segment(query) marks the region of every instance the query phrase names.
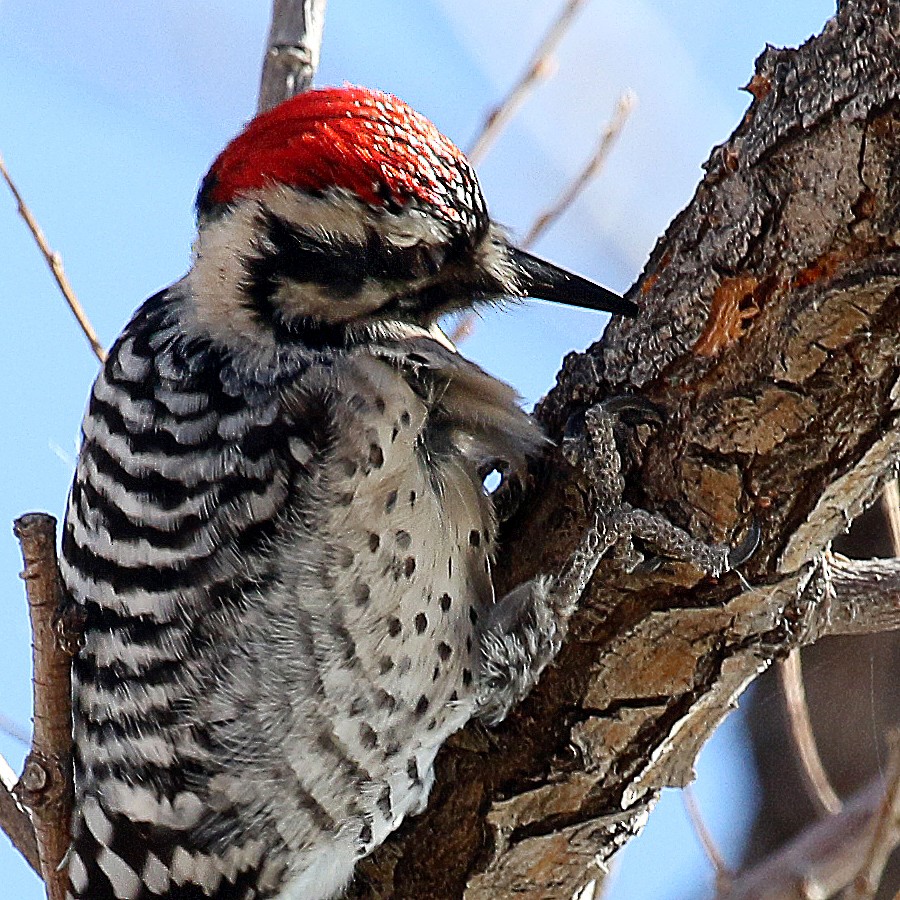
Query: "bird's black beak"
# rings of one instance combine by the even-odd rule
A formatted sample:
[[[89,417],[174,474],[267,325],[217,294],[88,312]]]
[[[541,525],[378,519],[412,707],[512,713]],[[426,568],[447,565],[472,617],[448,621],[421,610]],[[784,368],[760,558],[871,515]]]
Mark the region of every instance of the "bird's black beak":
[[[635,316],[638,312],[637,305],[603,286],[560,268],[523,250],[510,246],[509,251],[512,260],[520,272],[525,295],[572,306],[627,316]]]

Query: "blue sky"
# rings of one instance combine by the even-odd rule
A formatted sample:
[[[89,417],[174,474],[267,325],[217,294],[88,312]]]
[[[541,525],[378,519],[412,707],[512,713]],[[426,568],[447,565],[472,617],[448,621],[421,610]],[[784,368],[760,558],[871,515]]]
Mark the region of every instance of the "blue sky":
[[[128,3],[0,1],[0,151],[66,268],[105,345],[110,343],[140,301],[182,274],[189,263],[196,186],[213,157],[253,113],[269,4],[221,0],[190,4],[175,0],[132,0]],[[831,0],[592,0],[558,52],[558,73],[541,86],[479,170],[493,215],[520,235],[582,165],[623,89],[635,90],[640,102],[601,176],[536,249],[552,259],[623,290],[634,280],[656,239],[692,194],[711,147],[727,137],[746,109],[748,97],[737,89],[751,78],[753,61],[765,44],[795,45],[818,31],[835,6]],[[330,0],[319,83],[356,82],[392,91],[419,108],[464,148],[472,140],[485,111],[518,74],[562,0]],[[0,379],[5,440],[0,441],[0,524],[34,508],[62,514],[76,450],[79,423],[96,365],[8,197],[0,190]],[[529,303],[486,315],[462,350],[517,387],[530,404],[550,388],[564,352],[589,345],[602,330],[602,317]],[[689,885],[712,882],[674,792],[665,796],[643,836],[623,854],[611,897],[635,900],[684,897]],[[754,804],[738,714],[723,727],[701,757],[698,797],[725,852],[735,861]],[[0,658],[0,712],[27,726],[30,714],[29,639],[15,542],[8,527],[0,543],[4,651]],[[35,879],[0,836],[0,872],[4,896],[33,900],[43,895]],[[0,735],[0,751],[18,768],[24,748]]]

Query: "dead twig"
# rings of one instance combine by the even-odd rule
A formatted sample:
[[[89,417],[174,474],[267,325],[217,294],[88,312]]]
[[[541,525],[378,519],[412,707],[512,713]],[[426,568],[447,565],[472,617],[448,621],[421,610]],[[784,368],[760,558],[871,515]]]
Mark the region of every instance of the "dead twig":
[[[691,785],[686,785],[682,791],[682,799],[693,828],[715,873],[716,891],[726,890],[733,876],[704,820]]]
[[[29,746],[30,740],[29,735],[21,725],[0,712],[0,731],[12,739],[25,746]]]
[[[570,27],[577,13],[588,0],[567,0],[559,15],[537,46],[526,69],[498,104],[488,112],[479,132],[467,153],[469,160],[476,166],[484,159],[491,147],[539,82],[547,78],[553,70],[552,57],[562,39]]]
[[[887,771],[887,778],[885,794],[876,818],[871,841],[863,863],[853,882],[845,893],[845,900],[872,900],[876,897],[886,864],[900,837],[900,731],[894,730],[889,734],[890,754]]]
[[[633,91],[627,90],[620,96],[613,114],[603,131],[594,153],[580,172],[553,203],[537,217],[522,241],[523,246],[527,248],[533,245],[540,235],[545,231],[569,209],[578,197],[590,183],[601,171],[612,149],[615,145],[637,103],[637,96]]]
[[[800,650],[795,648],[777,667],[781,686],[785,701],[791,737],[799,758],[808,794],[820,815],[834,814],[840,811],[842,804],[831,784],[821,759],[810,718],[803,679]]]
[[[0,173],[15,198],[19,213],[25,222],[47,263],[61,292],[78,323],[93,352],[101,363],[105,361],[106,353],[92,325],[66,276],[60,255],[49,246],[44,235],[35,218],[10,175],[1,156],[0,158]]]
[[[839,813],[819,819],[776,852],[746,871],[737,873],[729,889],[722,894],[723,900],[795,900],[800,897],[831,897],[851,883],[860,870],[860,862],[873,845],[873,833],[885,807],[885,782],[879,777],[845,802]],[[893,838],[896,843],[900,833],[895,829]]]
[[[63,598],[56,554],[56,520],[47,514],[32,513],[21,517],[14,522],[14,532],[20,543],[24,564],[22,576],[25,581],[33,637],[34,730],[30,754],[26,759],[23,774],[15,790],[16,798],[31,811],[43,875],[49,900],[64,900],[66,893],[66,872],[62,862],[69,845],[73,799],[72,762],[71,657],[57,642],[57,613]]]
[[[274,0],[272,19],[262,72],[257,112],[263,112],[309,88],[318,67],[324,27],[326,0]]]

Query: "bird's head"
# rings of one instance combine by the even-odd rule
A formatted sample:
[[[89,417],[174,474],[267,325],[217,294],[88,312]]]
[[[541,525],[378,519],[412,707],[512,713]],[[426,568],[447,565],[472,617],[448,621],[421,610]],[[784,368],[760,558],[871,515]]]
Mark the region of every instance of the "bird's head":
[[[506,297],[534,297],[631,316],[637,307],[607,289],[514,247],[491,220],[475,173],[462,152],[429,121],[397,98],[374,90],[349,86],[306,91],[255,118],[221,153],[202,182],[197,201],[199,231],[191,280],[200,317],[245,339],[264,332],[280,342],[353,335],[394,323],[428,327],[447,312]]]

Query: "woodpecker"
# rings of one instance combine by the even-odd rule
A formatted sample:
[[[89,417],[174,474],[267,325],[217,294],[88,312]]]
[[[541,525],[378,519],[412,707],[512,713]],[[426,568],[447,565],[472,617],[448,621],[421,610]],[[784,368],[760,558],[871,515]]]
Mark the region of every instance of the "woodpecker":
[[[325,899],[340,895],[358,862],[428,801],[436,753],[448,737],[475,716],[495,724],[527,693],[559,649],[573,605],[597,561],[575,560],[575,577],[536,579],[497,600],[490,577],[498,524],[484,476],[494,469],[515,477],[546,445],[545,437],[509,388],[460,355],[436,323],[446,313],[508,298],[533,297],[631,315],[636,307],[608,290],[518,249],[490,218],[475,173],[461,152],[425,118],[388,93],[349,86],[308,91],[255,118],[220,154],[201,183],[197,201],[198,229],[191,268],[182,279],[143,303],[115,343],[91,392],[64,528],[60,563],[69,603],[79,605],[87,623],[83,648],[74,661],[75,817],[68,867],[71,900]]]

